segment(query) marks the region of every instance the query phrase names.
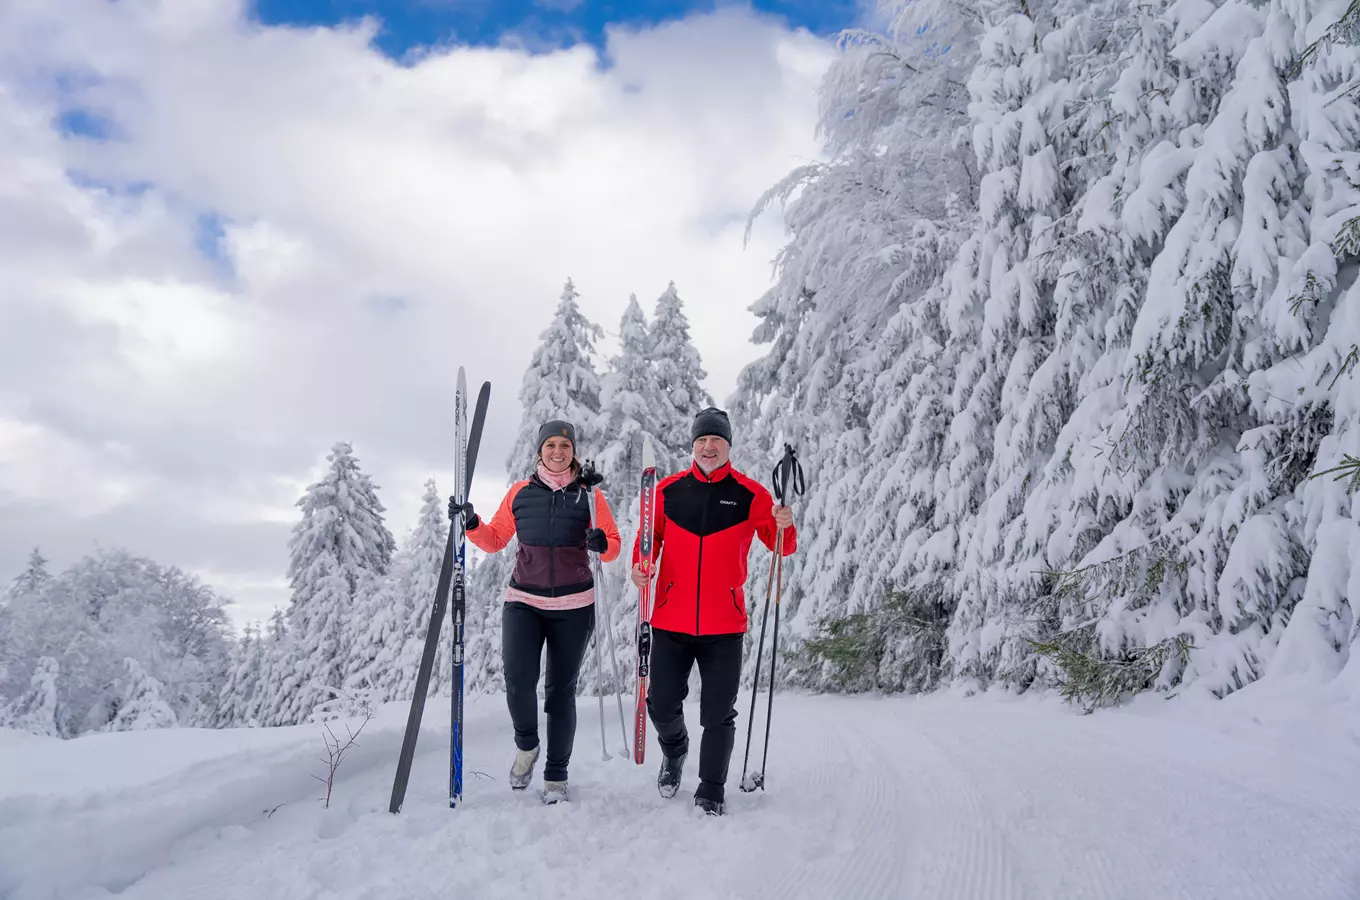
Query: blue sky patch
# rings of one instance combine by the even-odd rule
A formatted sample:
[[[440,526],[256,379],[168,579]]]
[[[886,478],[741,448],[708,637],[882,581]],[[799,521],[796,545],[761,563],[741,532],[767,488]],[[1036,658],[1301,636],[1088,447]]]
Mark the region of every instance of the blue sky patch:
[[[200,255],[207,260],[218,274],[227,278],[235,277],[234,266],[223,244],[227,219],[215,211],[207,211],[199,214],[196,218],[194,228],[194,244]]]
[[[393,319],[407,311],[411,307],[411,302],[407,297],[399,295],[370,295],[363,299],[364,305],[375,315],[383,319]]]
[[[114,129],[111,121],[93,112],[77,107],[62,112],[57,119],[58,130],[63,136],[84,138],[103,141],[114,137]]]
[[[531,49],[548,49],[583,40],[602,48],[607,25],[647,26],[734,4],[714,0],[254,0],[255,18],[267,25],[328,26],[372,16],[381,21],[375,44],[386,55],[399,60],[419,48],[451,44],[496,45],[506,36],[514,36]],[[858,0],[752,0],[747,6],[824,36],[858,23]]]
[[[143,196],[155,187],[151,181],[141,180],[114,181],[92,175],[83,171],[69,168],[64,172],[71,183],[82,189],[100,191],[117,198],[138,198]]]

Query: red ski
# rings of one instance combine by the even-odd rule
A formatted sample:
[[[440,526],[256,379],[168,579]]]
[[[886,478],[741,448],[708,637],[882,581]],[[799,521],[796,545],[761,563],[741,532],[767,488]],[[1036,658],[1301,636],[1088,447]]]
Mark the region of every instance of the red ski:
[[[651,611],[651,579],[654,574],[655,497],[657,480],[655,459],[650,442],[644,438],[643,447],[639,527],[639,554],[648,578],[645,586],[639,588],[638,662],[637,701],[635,715],[634,760],[638,765],[644,764],[647,715],[646,701],[651,643],[650,615]]]

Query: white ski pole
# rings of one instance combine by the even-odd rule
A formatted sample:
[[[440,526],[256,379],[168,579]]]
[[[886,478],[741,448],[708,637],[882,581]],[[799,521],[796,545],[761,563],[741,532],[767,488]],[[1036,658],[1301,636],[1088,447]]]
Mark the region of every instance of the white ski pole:
[[[608,654],[610,658],[614,679],[613,685],[617,703],[623,744],[622,757],[627,758],[631,755],[628,746],[628,731],[623,708],[621,690],[622,681],[618,666],[617,651],[612,626],[612,615],[607,599],[607,594],[598,555],[592,553],[591,557],[596,589],[596,630],[597,652],[601,623],[603,618],[606,639],[609,643]],[[595,528],[596,516],[596,507],[593,487],[588,495],[591,524]],[[600,696],[602,735],[604,728],[604,721],[602,692]],[[605,750],[604,756],[608,759],[608,754]]]

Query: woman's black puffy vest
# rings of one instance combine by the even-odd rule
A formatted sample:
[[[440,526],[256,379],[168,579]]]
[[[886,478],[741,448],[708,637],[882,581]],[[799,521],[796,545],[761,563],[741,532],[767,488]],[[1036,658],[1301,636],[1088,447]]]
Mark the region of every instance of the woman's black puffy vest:
[[[590,525],[589,490],[575,480],[560,492],[545,484],[535,472],[517,493],[512,504],[518,543],[515,568],[511,578],[511,587],[529,594],[551,597],[573,594],[593,587],[593,580],[586,543],[586,532]]]

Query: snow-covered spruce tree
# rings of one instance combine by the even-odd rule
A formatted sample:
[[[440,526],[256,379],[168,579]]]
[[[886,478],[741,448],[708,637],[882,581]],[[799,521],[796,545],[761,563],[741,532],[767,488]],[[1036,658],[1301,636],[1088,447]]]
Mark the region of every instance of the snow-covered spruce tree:
[[[1160,557],[1145,537],[1158,531],[1156,504],[1144,505],[1139,516],[1130,517],[1133,492],[1157,465],[1149,454],[1116,461],[1111,451],[1122,418],[1123,376],[1131,329],[1148,282],[1149,270],[1170,226],[1184,206],[1184,174],[1190,160],[1173,143],[1192,120],[1185,69],[1170,53],[1171,25],[1159,4],[1127,7],[1118,3],[1094,9],[1083,32],[1127,52],[1074,55],[1078,110],[1073,136],[1088,173],[1074,181],[1072,211],[1057,222],[1051,247],[1031,261],[1040,278],[1052,279],[1056,317],[1053,351],[1038,370],[1047,376],[1034,382],[1056,395],[1057,436],[1030,484],[1008,557],[1014,579],[1067,570],[1073,574],[1045,574],[1039,598],[1028,598],[1018,617],[1029,634],[1071,653],[1090,654],[1102,643],[1097,631],[1100,604],[1132,609],[1144,605],[1147,580],[1124,576],[1159,564]],[[1090,566],[1114,560],[1121,576],[1092,589]],[[1032,385],[1024,407],[1036,411],[1045,398]],[[1039,660],[1038,672],[1049,679],[1059,677],[1052,664]],[[1102,652],[1123,653],[1118,640]],[[1137,547],[1134,557],[1124,558],[1124,550]]]
[[[52,578],[47,568],[48,560],[41,555],[39,548],[35,547],[31,552],[25,570],[12,581],[6,594],[0,596],[0,600],[5,596],[12,597],[24,594],[36,593],[41,590],[51,582]]]
[[[668,473],[683,467],[690,454],[689,430],[694,415],[702,409],[713,404],[713,398],[701,387],[706,375],[699,352],[691,340],[690,327],[674,282],[670,282],[656,302],[652,319],[647,331],[648,355],[653,367],[653,379],[658,388],[655,427],[659,470]]]
[[[267,657],[268,645],[257,623],[251,622],[244,626],[242,635],[235,648],[227,678],[220,691],[213,723],[216,727],[252,726],[260,724],[252,721],[252,704],[261,692]]]
[[[170,727],[175,727],[178,723],[176,715],[163,696],[164,689],[161,683],[145,671],[135,658],[129,657],[124,660],[125,672],[115,685],[115,704],[116,710],[112,719],[105,727],[105,731],[136,731]]]
[[[375,588],[391,563],[396,541],[382,520],[385,510],[369,477],[361,471],[349,442],[336,442],[327,457],[328,470],[320,480],[310,485],[297,504],[303,513],[290,538],[289,576],[293,593],[288,612],[287,668],[276,703],[269,711],[269,724],[297,724],[306,721],[316,706],[334,697],[333,690],[343,686],[347,672],[355,666],[350,656],[356,608],[362,605],[364,592]]]
[[[610,367],[601,380],[601,445],[591,458],[607,479],[613,506],[627,508],[635,503],[639,490],[642,444],[644,437],[650,438],[658,453],[674,453],[676,448],[664,446],[662,418],[675,419],[675,411],[666,409],[667,400],[659,383],[657,366],[650,356],[652,343],[640,305],[632,294],[620,322],[619,353],[610,360]]]
[[[1360,148],[1360,4],[1302,2],[1273,5],[1264,36],[1275,67],[1288,79],[1288,157],[1253,159],[1246,176],[1257,184],[1262,225],[1238,259],[1256,291],[1242,354],[1252,412],[1263,423],[1242,437],[1256,514],[1239,532],[1218,590],[1237,590],[1246,602],[1220,603],[1227,625],[1235,630],[1290,616],[1266,669],[1268,676],[1327,678],[1342,670],[1351,685],[1360,684],[1360,667],[1354,654],[1356,609],[1360,594],[1360,531],[1354,460],[1360,456],[1360,394],[1354,374],[1360,349]],[[1305,555],[1306,577],[1297,606],[1272,613],[1282,595],[1294,599],[1297,586],[1277,587],[1286,572],[1298,570],[1297,551]],[[1281,194],[1281,181],[1297,193],[1292,206],[1267,203]],[[1279,629],[1270,627],[1253,656],[1263,656]],[[1293,547],[1273,535],[1287,527]],[[1310,468],[1321,470],[1311,478],[1300,478]]]
[[[993,412],[975,405],[961,408],[950,424],[959,448],[969,446],[971,432],[991,457],[971,496],[960,494],[957,480],[945,506],[968,537],[960,560],[959,609],[950,631],[955,674],[986,684],[996,679],[1022,688],[1043,669],[1033,657],[1031,640],[1081,621],[1087,645],[1093,644],[1089,611],[1071,613],[1047,572],[1073,565],[1073,555],[1091,550],[1123,514],[1117,501],[1089,494],[1092,487],[1121,489],[1131,466],[1114,479],[1105,458],[1114,394],[1108,389],[1127,346],[1129,327],[1147,277],[1147,263],[1177,207],[1176,168],[1154,170],[1156,211],[1139,225],[1140,239],[1126,240],[1117,213],[1139,185],[1139,155],[1151,142],[1176,131],[1166,103],[1173,82],[1163,32],[1152,19],[1152,8],[1122,2],[1076,3],[1060,0],[1049,11],[1031,6],[1048,28],[1021,42],[1034,47],[1032,59],[1047,81],[1010,114],[988,121],[986,106],[975,108],[984,119],[974,133],[989,138],[987,129],[1019,127],[1021,141],[1035,140],[1035,121],[1047,127],[1047,149],[1025,153],[1014,183],[1018,226],[1027,245],[1019,262],[1003,275],[982,272],[974,286],[985,307],[981,336],[989,369],[1004,372]],[[970,378],[960,369],[953,388],[967,392]],[[1045,157],[1057,165],[1039,178]]]
[[[883,4],[887,33],[847,32],[822,88],[821,131],[828,161],[797,169],[767,193],[755,210],[782,199],[791,240],[778,256],[776,286],[751,308],[762,320],[752,340],[772,345],[766,356],[744,369],[730,406],[739,440],[733,450],[737,463],[766,482],[785,441],[796,447],[806,471],[808,494],[797,501],[801,551],[785,565],[785,615],[793,633],[876,608],[889,597],[892,568],[888,551],[916,527],[899,502],[913,487],[889,461],[906,433],[896,422],[882,424],[897,390],[914,382],[921,423],[933,432],[930,394],[942,378],[939,337],[930,291],[970,224],[977,184],[970,158],[958,150],[967,122],[966,77],[976,55],[976,11],[966,4],[941,1]],[[753,629],[764,597],[768,560],[754,554],[748,588]],[[925,457],[913,459],[914,472],[930,471],[935,453],[928,438],[914,445]],[[813,658],[801,676],[813,685],[824,683],[826,663]],[[934,497],[910,510],[929,521]]]
[[[346,689],[367,691],[373,703],[410,699],[414,690],[432,606],[448,535],[445,498],[440,495],[435,479],[426,480],[417,524],[366,602],[365,623],[356,621],[356,646],[349,655],[357,667],[347,678]],[[435,672],[446,651],[445,642],[441,641]],[[432,694],[439,686],[432,676],[429,689]]]
[[[404,549],[398,549],[386,574],[365,582],[366,586],[357,593],[351,628],[343,688],[348,693],[362,692],[372,703],[380,703],[393,698],[384,696],[394,675],[392,666],[397,648],[402,606],[404,602],[401,586],[402,575],[406,562]]]
[[[960,572],[951,585],[958,604],[948,632],[956,676],[977,677],[1014,669],[1033,656],[1022,638],[1026,627],[1016,613],[1033,592],[1030,572],[1011,574],[1004,565],[1007,532],[1023,505],[1023,492],[1044,457],[1049,434],[1019,434],[1018,448],[1010,446],[1027,390],[1032,387],[1041,362],[1051,351],[1055,318],[1050,287],[1039,282],[1029,258],[1050,249],[1055,218],[1066,211],[1066,188],[1060,166],[1072,153],[1068,130],[1072,85],[1062,70],[1070,35],[1065,28],[1042,35],[1032,18],[1022,14],[1000,15],[982,37],[980,61],[970,81],[973,151],[982,174],[979,223],[946,277],[950,289],[944,315],[950,342],[960,349],[948,406],[951,416],[940,475],[947,485],[940,498],[936,524],[958,535]],[[1045,411],[1060,415],[1059,403],[1052,403]]]
[[[286,615],[282,609],[275,608],[266,626],[260,632],[255,648],[260,660],[258,676],[246,684],[253,687],[238,704],[242,714],[230,724],[236,725],[263,726],[275,724],[273,712],[283,705],[285,683],[292,666],[291,652]]]
[[[37,660],[30,677],[28,689],[0,711],[0,727],[10,727],[44,737],[65,737],[61,723],[59,680],[61,675],[59,662],[50,656],[43,656]]]
[[[610,360],[608,371],[602,377],[600,433],[607,443],[590,457],[605,480],[601,486],[609,502],[628,556],[636,531],[643,440],[650,440],[658,455],[669,459],[676,451],[663,445],[660,423],[666,414],[668,400],[658,383],[657,371],[650,354],[651,343],[642,309],[633,294],[619,323],[619,353]],[[635,667],[635,634],[638,598],[628,577],[626,560],[602,567],[603,582],[597,589],[597,596],[604,595],[611,619],[610,625],[619,653],[620,674]],[[582,690],[593,693],[596,680],[592,650],[582,673]],[[605,660],[604,684],[607,691],[617,690],[609,661]],[[670,468],[658,458],[658,468]]]
[[[568,278],[551,322],[540,334],[540,341],[523,376],[519,397],[523,411],[519,432],[505,463],[512,483],[528,476],[534,470],[537,431],[544,422],[560,417],[576,426],[579,457],[590,458],[604,436],[599,425],[601,384],[594,362],[595,344],[604,330],[584,316],[577,301],[579,294]],[[501,615],[504,592],[513,569],[517,543],[514,539],[498,553],[485,555],[469,567],[468,579],[468,652],[472,653],[475,641],[479,668],[465,667],[465,678],[469,690],[503,690],[501,662]],[[497,496],[478,503],[480,515],[491,517],[501,497]]]
[[[546,421],[561,417],[576,426],[579,441],[599,440],[595,433],[600,406],[600,379],[594,364],[595,341],[603,336],[603,328],[585,318],[577,301],[579,294],[568,278],[551,322],[539,335],[540,343],[533,353],[522,380],[519,397],[523,410],[521,428],[506,463],[513,479],[531,472],[536,453],[536,437],[539,426]]]
[[[1147,296],[1135,322],[1123,375],[1129,383],[1117,456],[1155,458],[1158,469],[1133,495],[1134,508],[1163,507],[1165,520],[1152,535],[1163,564],[1157,571],[1159,591],[1140,606],[1112,604],[1098,626],[1104,647],[1149,648],[1173,639],[1194,641],[1188,659],[1168,661],[1157,674],[1161,687],[1180,681],[1222,695],[1261,676],[1303,587],[1308,555],[1291,496],[1308,472],[1322,439],[1333,426],[1327,403],[1252,397],[1246,386],[1263,371],[1297,363],[1296,355],[1313,345],[1309,312],[1296,316],[1290,300],[1296,285],[1280,283],[1309,245],[1306,179],[1291,115],[1312,100],[1286,83],[1314,14],[1307,4],[1273,3],[1258,7],[1226,4],[1191,31],[1173,51],[1196,83],[1183,97],[1201,110],[1205,125],[1182,139],[1195,151],[1186,173],[1184,209],[1152,266]]]
[[[17,614],[9,608],[16,598],[33,598],[43,592],[51,582],[51,576],[47,569],[47,562],[36,547],[31,551],[25,571],[14,578],[0,593],[0,710],[4,707],[7,698],[6,689],[18,691],[21,686],[19,681],[11,679],[8,673],[11,666],[26,668],[32,659],[23,646],[24,638],[19,629],[26,627],[21,614]]]

